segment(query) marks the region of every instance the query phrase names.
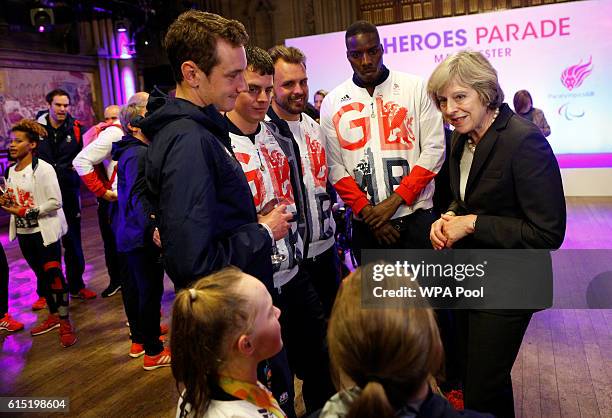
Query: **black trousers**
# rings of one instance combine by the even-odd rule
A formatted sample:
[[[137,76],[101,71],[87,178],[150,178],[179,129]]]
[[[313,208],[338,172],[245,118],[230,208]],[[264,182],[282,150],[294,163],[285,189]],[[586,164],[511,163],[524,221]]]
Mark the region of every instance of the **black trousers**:
[[[9,268],[5,252],[2,245],[0,243],[0,318],[4,316],[8,311],[8,288],[9,272]]]
[[[318,295],[314,288],[310,279],[305,271],[300,270],[296,276],[279,290],[275,289],[273,295],[274,304],[281,310],[280,320],[282,337],[292,372],[303,381],[302,391],[307,413],[311,413],[323,407],[325,403],[335,392],[330,375],[328,351],[326,340],[326,325],[322,306]]]
[[[520,348],[521,343],[532,316],[531,312],[508,314],[500,314],[489,311],[455,310],[458,339],[458,358],[461,362],[460,367],[463,383],[465,408],[494,414],[497,418],[514,417],[514,407],[511,370]]]
[[[82,278],[85,268],[85,262],[82,248],[81,233],[81,216],[80,193],[79,189],[67,188],[62,188],[62,206],[68,226],[68,231],[61,240],[64,251],[65,274],[67,279],[70,293],[73,294],[77,293],[85,286]]]
[[[104,248],[105,262],[111,285],[117,285],[121,284],[120,267],[117,256],[117,250],[115,236],[111,226],[111,207],[114,204],[101,198],[98,198],[98,205],[97,212],[100,231],[103,242]]]
[[[309,276],[322,304],[324,312],[326,318],[329,319],[339,286],[341,275],[340,265],[336,243],[332,247],[315,257],[309,258],[300,266]]]
[[[46,298],[50,314],[60,313],[60,317],[67,317],[68,313],[68,287],[61,268],[61,249],[59,241],[53,243],[47,246],[44,246],[42,235],[38,232],[33,234],[17,234],[19,245],[23,255],[30,268],[36,273],[37,281],[42,278],[42,283],[38,283],[41,296]]]
[[[144,345],[145,353],[151,356],[159,354],[163,349],[163,343],[159,341],[160,333],[160,318],[161,300],[163,293],[163,281],[164,271],[159,256],[159,252],[152,245],[136,249],[124,254],[127,264],[128,274],[122,285],[122,294],[124,298],[124,304],[130,327],[132,341]]]
[[[359,265],[361,265],[361,249],[428,249],[432,248],[429,236],[431,225],[436,219],[436,215],[432,209],[424,210],[420,209],[411,214],[401,218],[401,221],[391,220],[392,224],[395,224],[400,233],[400,239],[392,246],[379,244],[369,227],[365,222],[353,219],[352,226],[352,239],[351,248],[356,259]]]

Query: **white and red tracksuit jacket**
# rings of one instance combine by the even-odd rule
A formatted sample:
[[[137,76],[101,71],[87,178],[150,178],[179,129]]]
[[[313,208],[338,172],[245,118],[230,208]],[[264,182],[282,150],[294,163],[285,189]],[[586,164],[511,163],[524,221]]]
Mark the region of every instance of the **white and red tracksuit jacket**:
[[[113,124],[100,124],[93,127],[84,134],[84,140],[89,142],[79,153],[72,162],[75,169],[88,189],[98,197],[102,197],[107,190],[116,190],[116,161],[112,160],[111,156],[112,144],[120,140],[125,135],[119,123]]]
[[[392,218],[397,218],[411,214],[416,210],[431,208],[434,185],[432,180],[441,167],[444,159],[445,145],[442,118],[427,94],[425,82],[420,77],[391,70],[388,78],[376,87],[371,97],[366,89],[358,86],[349,78],[326,96],[321,107],[321,127],[327,138],[327,156],[330,173],[329,178],[342,199],[358,214],[368,204],[376,205],[388,197],[394,191],[402,197],[406,204],[400,206]]]
[[[302,164],[303,182],[308,204],[307,216],[310,227],[310,242],[308,252],[309,259],[319,255],[326,251],[334,245],[336,225],[332,213],[332,203],[327,190],[328,170],[325,147],[325,138],[322,134],[319,124],[305,113],[301,113],[300,121],[286,121],[288,126],[299,149]]]
[[[267,124],[260,121],[260,129],[254,137],[254,143],[249,137],[238,133],[238,129],[230,126],[230,138],[233,151],[244,172],[250,187],[257,212],[261,213],[265,208],[272,209],[275,204],[275,199],[287,205],[287,212],[297,213],[296,196],[291,183],[291,162]],[[299,265],[303,258],[304,250],[304,242],[298,231],[298,221],[293,219],[290,223],[290,230],[287,236],[275,243],[279,253],[288,257],[278,266],[274,266],[274,286],[278,288],[290,281],[298,273]],[[293,156],[293,164],[298,164]]]

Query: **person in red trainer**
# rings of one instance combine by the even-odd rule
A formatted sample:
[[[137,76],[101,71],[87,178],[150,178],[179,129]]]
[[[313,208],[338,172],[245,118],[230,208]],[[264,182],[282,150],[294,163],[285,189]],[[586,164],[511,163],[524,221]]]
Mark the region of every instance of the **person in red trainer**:
[[[11,127],[11,141],[9,147],[9,156],[17,162],[8,168],[7,192],[0,197],[0,207],[10,214],[9,240],[17,239],[25,260],[39,278],[43,278],[41,291],[47,302],[50,316],[44,321],[30,330],[33,336],[44,334],[59,327],[60,344],[65,348],[76,343],[77,338],[68,316],[68,286],[61,268],[61,251],[60,240],[66,233],[68,228],[62,207],[62,197],[57,177],[52,166],[44,161],[39,159],[35,153],[41,137],[47,134],[45,129],[34,121],[24,119]]]
[[[0,330],[4,330],[10,332],[18,331],[24,328],[24,325],[11,317],[8,313],[8,290],[9,268],[4,249],[0,243]]]

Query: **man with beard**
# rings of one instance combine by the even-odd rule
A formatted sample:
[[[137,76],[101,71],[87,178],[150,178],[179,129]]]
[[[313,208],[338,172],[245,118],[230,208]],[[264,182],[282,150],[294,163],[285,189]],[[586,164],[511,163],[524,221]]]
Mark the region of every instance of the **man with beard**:
[[[309,95],[306,68],[306,56],[296,47],[274,46],[269,52],[274,64],[274,82],[273,99],[268,114],[273,123],[277,125],[282,134],[294,139],[301,160],[302,180],[306,195],[308,236],[307,257],[300,268],[309,275],[323,305],[326,317],[329,317],[338,288],[340,275],[338,255],[335,243],[335,223],[331,212],[332,203],[328,190],[328,172],[325,139],[319,126],[305,111]]]
[[[321,125],[326,137],[331,181],[343,201],[352,208],[354,216],[352,242],[353,253],[361,264],[361,248],[430,248],[429,231],[434,219],[432,196],[434,191],[433,179],[444,161],[444,136],[441,116],[428,97],[425,82],[417,76],[388,70],[383,63],[383,49],[376,26],[364,21],[358,21],[348,28],[345,37],[348,59],[354,71],[354,75],[325,96],[321,109]]]

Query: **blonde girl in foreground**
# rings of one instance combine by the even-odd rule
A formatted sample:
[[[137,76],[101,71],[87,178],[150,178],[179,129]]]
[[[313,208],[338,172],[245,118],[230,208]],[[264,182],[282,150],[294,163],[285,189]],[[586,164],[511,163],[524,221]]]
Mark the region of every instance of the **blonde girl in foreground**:
[[[271,296],[260,281],[234,267],[229,267],[199,280],[191,288],[181,291],[177,296],[173,307],[171,340],[172,354],[172,370],[178,389],[182,392],[177,411],[177,417],[270,417],[281,418],[285,415],[272,395],[257,379],[257,364],[277,354],[283,346],[278,319],[281,311],[273,306]]]

